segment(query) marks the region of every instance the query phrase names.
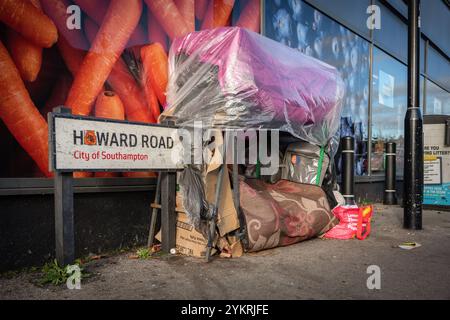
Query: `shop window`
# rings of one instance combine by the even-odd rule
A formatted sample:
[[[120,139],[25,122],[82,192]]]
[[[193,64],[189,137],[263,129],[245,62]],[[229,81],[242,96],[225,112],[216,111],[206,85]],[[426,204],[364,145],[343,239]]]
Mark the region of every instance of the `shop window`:
[[[344,101],[340,132],[340,136],[354,136],[356,145],[356,175],[364,175],[368,173],[367,159],[368,131],[368,99],[369,89],[368,85],[369,79],[369,43],[346,28],[324,15],[316,9],[302,1],[286,1],[267,1],[265,15],[265,35],[296,49],[303,53],[314,57],[336,67],[342,75],[346,88],[346,94]],[[298,6],[293,6],[294,2]]]
[[[447,91],[441,88],[429,80],[426,80],[426,114],[446,115],[450,115],[450,92]]]
[[[448,55],[450,55],[450,39],[449,35],[450,25],[450,10],[448,4],[445,0],[428,0],[424,1],[421,1],[421,31],[444,52]]]
[[[425,73],[425,52],[427,43],[426,42],[423,38],[420,38],[420,71],[421,73]]]
[[[405,63],[407,62],[408,34],[407,25],[393,12],[378,1],[374,3],[379,6],[381,10],[381,29],[373,29],[373,37],[375,44],[376,44]]]
[[[406,3],[402,0],[387,0],[388,3],[394,8],[403,16],[406,18],[408,17],[408,7]]]
[[[427,74],[429,78],[433,81],[437,83],[445,89],[450,91],[450,58],[446,58],[442,56],[439,52],[430,45],[429,44],[427,54]]]
[[[337,1],[323,0],[305,0],[310,4],[329,15],[329,16],[360,34],[369,37],[370,33],[366,23],[368,18],[367,9],[371,4],[371,0],[341,0]]]
[[[420,106],[422,113],[422,114],[426,113],[425,109],[426,105],[425,84],[425,79],[423,75],[421,75],[420,78]]]
[[[396,142],[397,146],[397,174],[401,174],[403,170],[404,130],[404,121],[407,104],[407,67],[379,49],[374,47],[373,54],[372,98],[372,136],[371,171],[373,175],[382,174],[384,170],[384,146],[385,142]]]

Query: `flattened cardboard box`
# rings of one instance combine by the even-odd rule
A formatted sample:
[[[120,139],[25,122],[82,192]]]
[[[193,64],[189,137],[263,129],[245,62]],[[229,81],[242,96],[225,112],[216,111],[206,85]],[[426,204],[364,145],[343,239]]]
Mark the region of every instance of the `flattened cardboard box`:
[[[189,222],[189,218],[184,212],[182,196],[180,192],[177,192],[176,201],[177,213],[176,246],[178,252],[184,255],[198,257],[205,257],[207,241],[201,233],[197,232],[193,226]],[[240,257],[243,253],[243,248],[238,238],[232,236],[220,237],[217,244],[220,250],[224,252],[224,257]],[[161,233],[159,232],[156,236],[157,240],[161,241]],[[214,248],[211,253],[217,253]],[[223,220],[227,222],[227,219]]]
[[[180,211],[177,216],[176,241],[176,248],[178,253],[190,256],[199,257],[205,257],[206,251],[207,241],[201,233],[197,232],[193,226],[189,222],[189,220],[186,214]],[[161,234],[160,232],[156,235],[156,239],[160,241],[161,239]],[[213,255],[216,251],[214,248],[212,252]]]
[[[240,228],[240,225],[236,209],[234,205],[232,190],[228,174],[228,170],[222,182],[220,201],[218,212],[217,226],[219,230],[220,237],[224,237],[227,234]],[[217,185],[218,176],[222,162],[223,156],[220,152],[220,148],[223,143],[222,133],[219,131],[214,135],[216,147],[213,154],[212,154],[211,150],[209,156],[211,157],[210,162],[206,170],[205,185],[206,198],[209,203],[214,203],[215,196]]]

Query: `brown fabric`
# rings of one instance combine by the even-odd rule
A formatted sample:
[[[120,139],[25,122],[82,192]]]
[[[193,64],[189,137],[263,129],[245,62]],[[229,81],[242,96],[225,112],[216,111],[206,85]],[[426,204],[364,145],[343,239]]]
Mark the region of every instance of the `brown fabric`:
[[[240,205],[246,220],[248,240],[247,251],[251,252],[295,243],[319,236],[326,232],[338,222],[331,211],[324,191],[318,186],[294,183],[283,179],[275,184],[269,184],[257,179],[249,179],[240,183]]]

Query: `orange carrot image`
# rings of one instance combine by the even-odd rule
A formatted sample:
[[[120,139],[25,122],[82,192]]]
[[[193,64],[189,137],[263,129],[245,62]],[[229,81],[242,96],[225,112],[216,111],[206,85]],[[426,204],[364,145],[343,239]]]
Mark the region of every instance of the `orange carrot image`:
[[[155,123],[156,123],[158,119],[161,112],[157,97],[155,92],[151,84],[145,77],[146,77],[145,72],[143,72],[143,78],[142,82],[144,87],[144,93],[146,98],[147,104],[148,105],[154,119],[155,119]]]
[[[198,20],[203,20],[205,14],[208,6],[208,0],[195,0],[195,14]]]
[[[72,47],[77,49],[86,50],[88,49],[87,43],[85,38],[81,30],[77,29],[69,29],[67,26],[67,20],[68,18],[67,9],[72,3],[68,0],[40,0],[44,11],[50,18],[56,26],[58,30],[59,34],[59,39],[64,38],[68,44]]]
[[[153,172],[149,172],[145,171],[146,172],[124,172],[121,174],[125,177],[132,178],[155,178],[157,177],[157,173]]]
[[[53,22],[28,0],[2,0],[0,3],[0,20],[25,38],[31,41],[35,44],[41,47],[49,48],[57,41],[58,37],[57,30]]]
[[[53,175],[48,170],[48,128],[46,122],[32,101],[26,89],[18,71],[12,59],[1,41],[0,43],[0,117],[13,136],[37,164],[42,172],[47,176]]]
[[[42,48],[15,32],[14,30],[8,29],[7,34],[7,46],[23,80],[30,82],[32,82],[36,80],[42,64]],[[29,0],[36,8],[41,9],[40,4],[38,0]]]
[[[125,120],[124,107],[121,100],[114,92],[110,91],[103,91],[98,97],[96,101],[95,110],[95,116],[97,117],[110,119]],[[104,177],[102,178],[111,177],[118,177],[120,173],[112,172],[96,172],[94,177]]]
[[[74,77],[84,58],[84,50],[89,50],[89,44],[81,30],[75,29],[72,30],[68,29],[66,24],[67,18],[67,7],[72,4],[67,0],[40,0],[44,10],[54,22],[58,29],[61,35],[58,40],[57,45],[60,53],[67,67]]]
[[[160,43],[166,52],[168,51],[167,37],[164,30],[156,19],[153,15],[149,9],[147,12],[148,40],[152,43]]]
[[[74,77],[79,69],[83,61],[85,55],[84,51],[75,48],[70,45],[64,38],[60,38],[57,45],[60,53],[68,69]]]
[[[260,29],[260,0],[249,0],[247,4],[241,13],[239,18],[236,24],[236,26],[249,29],[250,30],[259,33]]]
[[[110,119],[121,120],[125,119],[124,107],[122,102],[120,98],[114,92],[110,91],[103,91],[98,97],[96,101],[95,110],[95,116],[97,117]]]
[[[89,41],[92,45],[94,41],[99,29],[99,27],[93,20],[89,18],[85,18],[84,21],[84,30],[88,41]]]
[[[80,115],[88,115],[96,98],[102,89],[103,85],[124,49],[131,35],[138,23],[142,12],[142,0],[112,0],[99,32],[98,32],[90,50],[85,57],[81,66],[76,75],[66,103],[67,106],[72,107],[72,113]]]
[[[149,9],[172,40],[178,37],[181,37],[185,35],[190,32],[190,30],[185,21],[183,17],[175,4],[172,0],[145,0]]]
[[[144,86],[151,86],[155,92],[158,99],[162,106],[165,106],[166,100],[166,89],[168,81],[168,58],[161,45],[157,43],[145,46],[141,49],[141,57],[143,65],[144,73]]]
[[[108,9],[109,1],[107,0],[74,0],[74,3],[78,5],[88,16],[96,22],[96,23],[101,24]]]
[[[108,178],[119,177],[120,175],[120,173],[116,172],[95,172],[94,176],[97,178]]]
[[[220,27],[226,26],[227,22],[230,17],[234,4],[235,0],[210,0],[201,28],[202,30]]]
[[[126,115],[128,120],[133,121],[151,123],[155,123],[156,121],[152,114],[152,112],[146,104],[144,95],[141,89],[129,71],[124,61],[119,59],[114,66],[107,80],[108,84],[112,87],[115,92],[122,100],[125,108]],[[84,25],[86,34],[90,41],[94,41],[96,35],[98,31],[98,28],[92,20],[87,18]]]
[[[152,115],[152,110],[147,105],[145,101],[144,93],[128,70],[127,66],[123,61],[119,61],[115,66],[108,79],[108,82],[111,86],[122,99],[124,103],[126,112],[126,118],[131,121],[151,123],[155,123],[157,118]]]
[[[23,80],[28,82],[32,82],[36,80],[42,64],[42,48],[38,46],[21,36],[21,35],[10,29],[9,29],[7,33],[7,46],[16,65]]]
[[[195,0],[175,0],[175,3],[180,13],[183,17],[185,21],[187,26],[191,32],[195,31]]]
[[[93,173],[91,172],[74,172],[73,175],[73,177],[77,179],[84,178],[88,178],[93,177]]]
[[[52,111],[55,107],[63,105],[66,100],[69,91],[72,84],[73,78],[67,72],[63,72],[60,76],[55,84],[49,97],[44,106],[41,110],[41,113],[45,119],[48,113]]]
[[[37,106],[44,104],[50,94],[55,83],[58,78],[63,62],[60,56],[56,47],[51,47],[53,48],[47,50],[43,50],[43,56],[42,65],[39,73],[36,80],[32,82],[23,82],[32,100],[35,104]]]
[[[107,0],[76,0],[74,1],[96,24],[101,25],[108,9],[109,1]],[[142,26],[139,23],[130,37],[129,42],[127,46],[129,47],[146,43],[146,39],[147,37],[145,32]]]

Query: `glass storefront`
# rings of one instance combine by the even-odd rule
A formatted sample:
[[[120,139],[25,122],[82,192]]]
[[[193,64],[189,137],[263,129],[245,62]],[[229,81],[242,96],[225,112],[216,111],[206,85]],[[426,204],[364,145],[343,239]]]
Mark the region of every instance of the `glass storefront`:
[[[381,29],[373,29],[373,39],[375,44],[393,55],[405,63],[407,62],[407,25],[402,20],[379,1],[375,1],[375,4],[380,7],[381,19]]]
[[[372,116],[371,114],[372,135],[371,170],[373,175],[380,174],[384,174],[384,146],[385,142],[396,142],[397,146],[397,153],[398,165],[401,165],[398,172],[402,172],[404,137],[404,120],[407,104],[407,67],[378,48],[374,48],[373,53],[372,94]]]
[[[448,91],[450,91],[450,60],[446,58],[430,45],[429,45],[427,49],[427,69],[426,71],[427,77],[437,83]]]
[[[365,175],[384,176],[384,143],[390,141],[397,143],[397,169],[399,176],[403,173],[404,118],[407,106],[407,26],[403,17],[406,5],[389,1],[390,6],[403,9],[398,13],[394,13],[380,1],[351,1],[301,0],[295,1],[279,0],[277,1],[265,1],[264,24],[265,35],[309,55],[324,61],[336,67],[341,73],[346,85],[346,94],[341,122],[341,136],[354,136],[356,144],[355,173],[360,176]],[[438,54],[422,37],[420,43],[420,70],[422,74],[430,74],[443,84],[450,80],[447,63],[450,67],[449,60]],[[422,75],[420,88],[421,104],[429,105],[436,101],[437,109],[446,114],[450,114],[446,102],[450,93],[428,81],[425,87]],[[380,6],[382,18],[382,28],[369,33],[363,18],[369,3]],[[371,86],[369,91],[369,77],[370,65],[372,69]],[[361,37],[373,39],[372,43]],[[370,118],[368,107],[371,99]],[[374,49],[370,58],[370,47]],[[431,113],[428,107],[425,113]],[[425,64],[426,51],[428,56]]]
[[[431,114],[442,115],[440,114],[450,115],[450,93],[446,91],[431,81],[426,79],[426,114]]]
[[[358,35],[334,21],[319,11],[303,1],[266,1],[265,16],[265,36],[281,42],[305,54],[326,62],[334,66],[341,72],[346,88],[346,93],[341,120],[340,136],[354,136],[356,145],[356,170],[358,175],[368,174],[367,157],[368,125],[369,68],[369,43]]]
[[[360,13],[365,13],[369,5],[371,5],[372,0],[341,0],[337,1],[323,0],[305,0],[307,3],[328,15],[336,19],[337,22],[348,27],[349,28],[366,37],[370,37],[370,31],[366,25],[367,16]]]

